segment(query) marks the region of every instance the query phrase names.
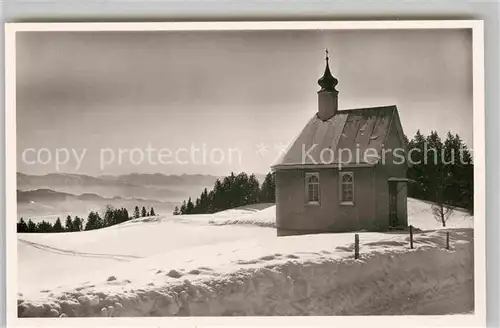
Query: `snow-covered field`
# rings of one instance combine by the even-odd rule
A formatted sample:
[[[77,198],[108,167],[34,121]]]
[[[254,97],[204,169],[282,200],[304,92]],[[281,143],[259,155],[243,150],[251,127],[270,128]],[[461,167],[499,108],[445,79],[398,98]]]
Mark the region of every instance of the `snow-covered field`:
[[[283,237],[277,238],[275,228],[275,208],[271,203],[230,210],[215,214],[142,218],[100,230],[57,234],[18,234],[18,308],[20,316],[91,316],[284,315],[387,314],[437,314],[473,312],[473,219],[462,212],[455,212],[448,225],[452,247],[451,252],[445,249],[445,233],[430,213],[430,204],[409,198],[408,207],[410,224],[425,231],[415,235],[415,250],[409,250],[408,234],[404,232],[380,233],[360,232],[361,260],[353,260],[354,233],[327,234]]]

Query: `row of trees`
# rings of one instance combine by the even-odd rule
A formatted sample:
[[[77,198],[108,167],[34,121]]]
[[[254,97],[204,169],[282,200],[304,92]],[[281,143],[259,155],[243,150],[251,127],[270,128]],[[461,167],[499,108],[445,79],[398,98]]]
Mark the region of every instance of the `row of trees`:
[[[444,226],[456,207],[464,208],[473,215],[473,190],[474,170],[472,153],[459,135],[448,132],[443,142],[437,132],[433,131],[426,137],[418,131],[414,137],[408,141],[409,155],[412,163],[409,167],[407,177],[415,182],[409,184],[408,196],[433,202],[432,211],[435,218]]]
[[[76,215],[73,220],[70,214],[67,216],[64,227],[59,217],[53,224],[51,222],[43,220],[35,224],[30,218],[27,223],[22,217],[17,224],[17,232],[22,233],[47,233],[70,232],[93,230],[111,226],[136,218],[156,215],[154,210],[152,207],[148,212],[144,206],[141,211],[138,206],[135,207],[133,217],[130,217],[126,208],[122,208],[116,209],[109,205],[107,205],[103,217],[96,211],[92,211],[89,213],[86,221]]]
[[[43,220],[37,223],[33,222],[30,218],[26,223],[22,217],[17,224],[17,232],[22,233],[47,233],[70,232],[79,231],[83,230],[84,220],[76,215],[74,219],[68,214],[64,226],[59,218],[52,224],[51,222]]]
[[[128,213],[127,209],[123,208],[119,209],[115,209],[108,205],[102,218],[97,211],[91,211],[88,216],[85,226],[85,230],[94,230],[99,229],[117,224],[122,223],[131,219]]]
[[[225,178],[216,180],[213,189],[209,192],[206,187],[199,197],[193,202],[191,198],[183,202],[181,206],[174,209],[174,215],[187,214],[201,214],[212,213],[240,206],[258,203],[275,202],[275,173],[268,173],[261,186],[254,174],[250,175],[243,172],[236,175],[233,173]]]
[[[151,207],[150,211],[147,211],[145,207],[143,205],[142,210],[139,210],[139,208],[137,205],[134,210],[134,218],[145,217],[152,216],[156,216],[156,214],[153,207]]]
[[[408,178],[416,182],[409,184],[409,196],[453,207],[461,207],[473,212],[473,183],[474,173],[472,153],[457,133],[454,135],[448,132],[444,141],[440,137],[437,132],[433,131],[427,136],[422,135],[418,130],[414,137],[408,141],[409,150],[414,149],[410,154],[412,163],[408,170]]]

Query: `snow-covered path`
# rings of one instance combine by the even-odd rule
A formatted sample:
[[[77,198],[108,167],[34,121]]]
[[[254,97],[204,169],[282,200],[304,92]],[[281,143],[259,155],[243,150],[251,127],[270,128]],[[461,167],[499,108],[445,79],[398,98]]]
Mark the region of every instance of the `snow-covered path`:
[[[18,265],[20,316],[91,315],[230,315],[263,313],[271,309],[271,303],[283,309],[275,311],[296,315],[331,313],[394,313],[443,311],[450,313],[444,306],[453,307],[453,313],[471,310],[469,287],[459,291],[449,287],[458,283],[469,286],[473,269],[471,252],[472,230],[472,219],[459,212],[448,225],[453,227],[452,242],[456,250],[452,252],[444,250],[444,233],[430,215],[430,207],[427,203],[409,199],[410,223],[419,228],[435,230],[416,234],[415,239],[416,250],[409,252],[407,233],[360,233],[362,261],[352,261],[354,233],[331,234],[284,237],[277,238],[275,229],[271,228],[274,221],[274,205],[232,210],[212,215],[170,216],[140,219],[104,229],[86,232],[53,234],[18,234]],[[280,287],[299,293],[291,296],[281,295],[286,303],[272,302],[272,296],[286,292]],[[310,291],[316,289],[317,298],[296,299],[304,287]],[[369,293],[347,287],[356,278],[355,285],[365,281]],[[379,302],[392,297],[392,303],[364,302],[360,293],[369,298],[378,297]],[[407,303],[404,298],[394,303],[394,298],[408,290],[414,291]],[[445,295],[453,295],[455,303],[451,305],[438,300]],[[456,270],[461,276],[449,275],[450,268]],[[440,285],[429,297],[427,290],[432,291],[436,282]],[[335,302],[328,300],[330,293],[335,293]],[[406,287],[409,278],[405,275],[412,276],[413,284]],[[390,273],[394,280],[388,281],[384,276]],[[380,288],[390,292],[376,295]],[[430,306],[435,298],[438,306]],[[364,267],[352,271],[358,264]]]

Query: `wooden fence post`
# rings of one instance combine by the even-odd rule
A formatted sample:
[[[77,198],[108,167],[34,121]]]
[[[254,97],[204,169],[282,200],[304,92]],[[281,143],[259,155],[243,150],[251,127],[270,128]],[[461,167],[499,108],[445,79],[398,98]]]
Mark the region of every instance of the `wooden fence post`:
[[[359,257],[359,235],[357,234],[355,234],[355,259],[358,259]]]
[[[413,226],[411,225],[409,226],[410,238],[410,248],[413,249]]]
[[[450,248],[450,242],[449,235],[449,231],[447,231],[446,234],[446,249],[449,250]]]

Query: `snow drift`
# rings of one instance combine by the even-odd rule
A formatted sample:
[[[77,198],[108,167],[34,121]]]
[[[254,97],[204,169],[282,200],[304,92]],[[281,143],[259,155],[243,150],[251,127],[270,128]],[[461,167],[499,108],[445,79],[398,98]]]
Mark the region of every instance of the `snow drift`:
[[[445,233],[427,211],[431,205],[413,200],[409,200],[410,223],[422,229],[434,229],[415,234],[415,249],[410,250],[407,232],[378,233],[360,232],[361,259],[353,260],[354,233],[347,233],[277,237],[274,229],[262,225],[273,222],[272,206],[255,209],[238,209],[212,215],[142,218],[116,226],[88,232],[53,234],[18,234],[19,288],[18,311],[19,317],[124,316],[321,315],[383,314],[441,314],[473,312],[473,240],[472,219],[460,216],[452,218],[450,233],[452,250],[445,250]]]

